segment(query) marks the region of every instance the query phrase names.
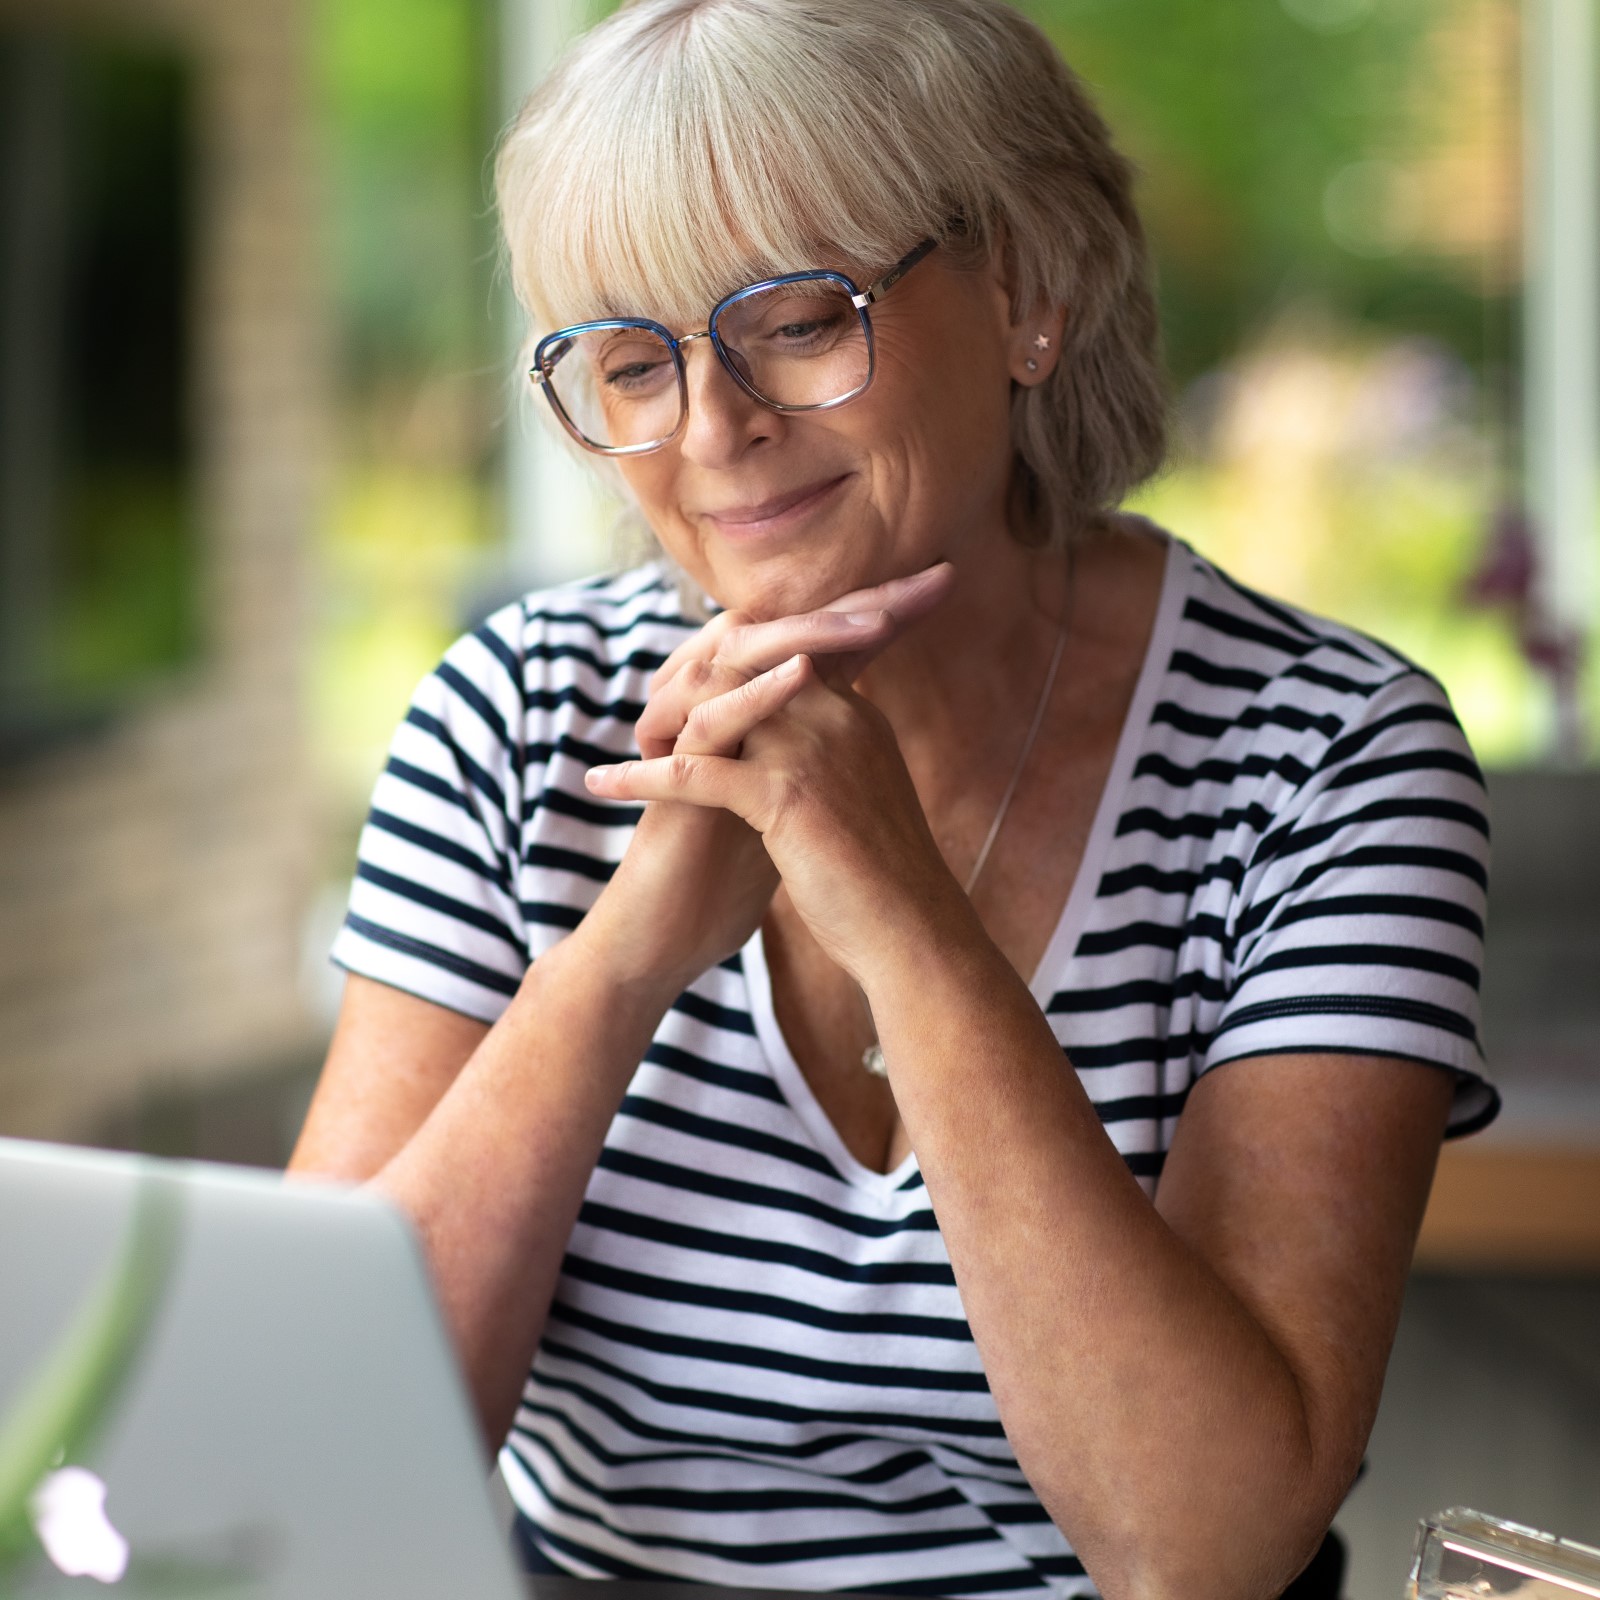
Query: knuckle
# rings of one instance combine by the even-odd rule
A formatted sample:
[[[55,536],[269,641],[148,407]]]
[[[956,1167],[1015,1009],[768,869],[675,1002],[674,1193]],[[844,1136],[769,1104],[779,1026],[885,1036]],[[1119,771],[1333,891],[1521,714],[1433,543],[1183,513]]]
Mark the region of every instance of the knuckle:
[[[806,614],[801,620],[803,630],[808,634],[832,637],[853,626],[845,621],[845,613],[830,609],[821,609]]]
[[[665,776],[668,786],[676,790],[680,790],[688,786],[693,777],[694,769],[693,758],[682,753],[676,753],[668,758]]]
[[[779,674],[777,669],[770,669],[747,681],[739,690],[737,698],[741,712],[750,716],[760,715],[780,706],[791,696],[796,679],[790,674]]]
[[[752,625],[753,620],[747,612],[734,610],[721,613],[715,620],[712,629],[708,629],[708,637],[714,647],[712,654],[719,654],[730,647],[730,641],[738,641]]]
[[[704,688],[711,682],[714,675],[712,663],[702,659],[695,659],[686,665],[678,677],[685,689],[695,692]]]
[[[742,622],[727,630],[719,644],[718,659],[724,661],[741,657],[750,648],[756,625],[748,622]]]
[[[670,705],[655,704],[647,707],[635,724],[634,731],[636,740],[643,746],[649,744],[665,744],[669,748],[681,725],[682,718],[676,708]]]
[[[781,827],[786,820],[794,815],[803,797],[806,786],[802,775],[793,769],[786,768],[777,775],[769,790],[768,803],[768,813],[773,825]]]

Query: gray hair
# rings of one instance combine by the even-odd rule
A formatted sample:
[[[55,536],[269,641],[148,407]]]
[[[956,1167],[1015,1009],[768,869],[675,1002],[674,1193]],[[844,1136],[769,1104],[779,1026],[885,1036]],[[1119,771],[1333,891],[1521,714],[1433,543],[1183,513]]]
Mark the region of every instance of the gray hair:
[[[1080,83],[1042,33],[999,0],[635,0],[577,40],[528,100],[500,143],[495,176],[513,287],[537,334],[570,322],[615,314],[651,314],[670,326],[693,326],[720,297],[752,280],[814,264],[819,248],[875,274],[928,235],[965,266],[1001,256],[1018,318],[1064,303],[1068,314],[1058,365],[1045,384],[1015,387],[1012,406],[1014,524],[1060,542],[1159,468],[1165,443],[1166,395],[1144,237],[1131,197],[1132,173]]]

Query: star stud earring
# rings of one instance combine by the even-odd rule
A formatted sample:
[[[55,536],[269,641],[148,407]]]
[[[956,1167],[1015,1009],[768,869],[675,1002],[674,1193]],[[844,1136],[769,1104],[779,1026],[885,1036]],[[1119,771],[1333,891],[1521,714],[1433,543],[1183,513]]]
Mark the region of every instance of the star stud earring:
[[[1045,333],[1040,333],[1035,338],[1033,342],[1035,347],[1042,351],[1049,350],[1051,343],[1050,339]]]

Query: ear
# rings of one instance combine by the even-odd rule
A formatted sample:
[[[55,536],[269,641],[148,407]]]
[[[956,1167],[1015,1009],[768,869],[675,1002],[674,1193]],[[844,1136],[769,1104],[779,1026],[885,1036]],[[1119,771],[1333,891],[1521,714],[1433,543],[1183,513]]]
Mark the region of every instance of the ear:
[[[1009,344],[1009,365],[1012,379],[1023,386],[1032,387],[1044,382],[1054,370],[1059,360],[1066,319],[1066,305],[1041,306],[1012,323]]]

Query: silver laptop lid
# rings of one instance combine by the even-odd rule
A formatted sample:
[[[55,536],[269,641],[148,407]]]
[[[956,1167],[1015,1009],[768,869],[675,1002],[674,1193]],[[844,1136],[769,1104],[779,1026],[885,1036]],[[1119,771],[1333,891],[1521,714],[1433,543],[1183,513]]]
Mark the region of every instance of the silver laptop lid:
[[[74,1150],[0,1139],[0,1593],[36,1600],[92,1594],[114,1600],[181,1595],[233,1600],[515,1600],[525,1593],[490,1507],[487,1472],[464,1391],[413,1237],[398,1215],[367,1194],[235,1169]],[[30,1479],[19,1529],[17,1485]]]

